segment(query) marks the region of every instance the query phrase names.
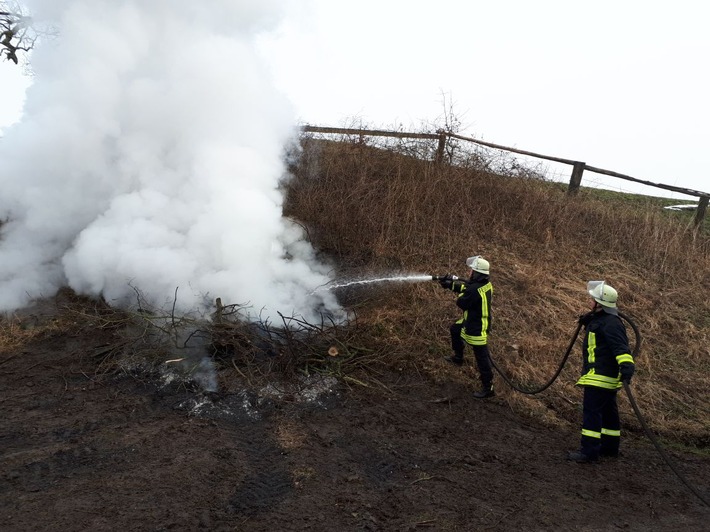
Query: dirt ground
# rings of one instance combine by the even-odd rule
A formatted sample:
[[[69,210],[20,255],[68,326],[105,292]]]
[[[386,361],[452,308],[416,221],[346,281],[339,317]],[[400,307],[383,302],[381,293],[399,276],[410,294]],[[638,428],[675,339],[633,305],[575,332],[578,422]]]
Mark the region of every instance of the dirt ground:
[[[473,385],[435,384],[423,376],[398,373],[383,378],[379,389],[328,384],[311,395],[287,393],[266,398],[257,390],[206,395],[129,374],[97,372],[101,347],[112,341],[111,332],[80,329],[72,335],[44,335],[33,342],[0,355],[0,525],[3,531],[204,530],[337,530],[596,531],[607,530],[710,531],[710,510],[679,481],[648,441],[639,436],[623,440],[624,457],[588,466],[565,461],[564,455],[579,442],[577,429],[562,433],[515,416],[498,397],[483,401],[472,398]],[[709,497],[710,458],[668,451],[689,482]],[[33,318],[39,323],[53,318],[48,314]]]

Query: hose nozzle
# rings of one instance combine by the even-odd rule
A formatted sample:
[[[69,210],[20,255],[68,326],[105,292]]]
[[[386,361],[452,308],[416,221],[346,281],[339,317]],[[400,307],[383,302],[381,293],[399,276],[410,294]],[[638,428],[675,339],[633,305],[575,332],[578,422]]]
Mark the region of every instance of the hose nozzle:
[[[444,274],[446,275],[432,275],[432,281],[453,280],[457,280],[458,278],[457,276],[448,274]]]

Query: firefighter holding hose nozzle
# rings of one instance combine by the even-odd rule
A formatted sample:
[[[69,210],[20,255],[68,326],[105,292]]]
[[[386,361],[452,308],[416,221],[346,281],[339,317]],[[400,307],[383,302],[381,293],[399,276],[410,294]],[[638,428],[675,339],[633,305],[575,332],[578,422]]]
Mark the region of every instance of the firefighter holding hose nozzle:
[[[493,287],[489,279],[490,267],[489,262],[480,256],[473,256],[466,259],[466,264],[471,270],[470,278],[466,281],[459,279],[452,275],[438,276],[433,276],[432,279],[439,282],[442,288],[453,291],[457,295],[456,304],[463,312],[463,317],[450,326],[453,355],[445,360],[461,367],[464,359],[464,352],[466,344],[472,347],[482,383],[482,390],[474,393],[474,397],[482,399],[494,396],[493,383],[493,374],[487,342],[487,338],[491,320],[491,306]]]
[[[635,365],[624,326],[618,315],[617,306],[618,295],[616,290],[604,281],[590,281],[587,285],[587,292],[592,299],[590,312],[580,316],[579,321],[585,328],[585,334],[583,342],[583,374],[576,384],[584,388],[583,399],[583,415],[581,443],[580,450],[568,452],[568,459],[580,463],[596,462],[600,456],[616,458],[619,454],[620,434],[620,423],[617,402],[617,393],[623,382],[630,383],[635,370]]]

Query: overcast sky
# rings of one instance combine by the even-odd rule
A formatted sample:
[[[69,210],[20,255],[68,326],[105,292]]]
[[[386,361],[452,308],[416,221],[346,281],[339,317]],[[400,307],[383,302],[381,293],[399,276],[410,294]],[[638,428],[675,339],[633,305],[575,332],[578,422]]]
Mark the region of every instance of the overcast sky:
[[[710,192],[710,174],[704,161],[710,139],[710,92],[708,10],[703,0],[640,0],[580,2],[565,0],[480,0],[361,0],[357,2],[314,0],[304,3],[300,15],[290,18],[276,37],[261,42],[266,62],[271,67],[277,87],[292,101],[300,121],[316,125],[339,126],[361,122],[372,127],[415,127],[434,122],[451,106],[462,123],[461,134],[496,143],[574,160],[647,180]],[[0,63],[0,128],[19,118],[23,91],[28,82],[14,64]],[[605,180],[587,171],[583,185],[601,181],[615,189],[687,199],[692,198],[618,180]],[[570,172],[566,166],[552,172]]]

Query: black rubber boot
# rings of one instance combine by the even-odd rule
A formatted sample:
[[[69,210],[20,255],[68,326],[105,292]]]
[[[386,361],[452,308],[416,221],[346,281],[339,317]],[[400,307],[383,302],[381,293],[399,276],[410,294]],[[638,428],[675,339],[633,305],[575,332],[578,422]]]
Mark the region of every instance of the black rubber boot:
[[[446,356],[444,360],[450,363],[458,366],[462,366],[463,364],[463,356],[451,355],[453,356],[447,357]]]
[[[492,397],[496,394],[495,393],[492,387],[488,388],[485,388],[480,391],[474,392],[473,394],[474,398],[480,399]]]
[[[597,462],[598,458],[590,456],[581,451],[569,451],[567,455],[567,460],[574,461],[578,463],[592,463]]]
[[[600,457],[614,459],[616,459],[623,455],[620,451],[616,450],[604,450],[603,448],[600,452]]]

